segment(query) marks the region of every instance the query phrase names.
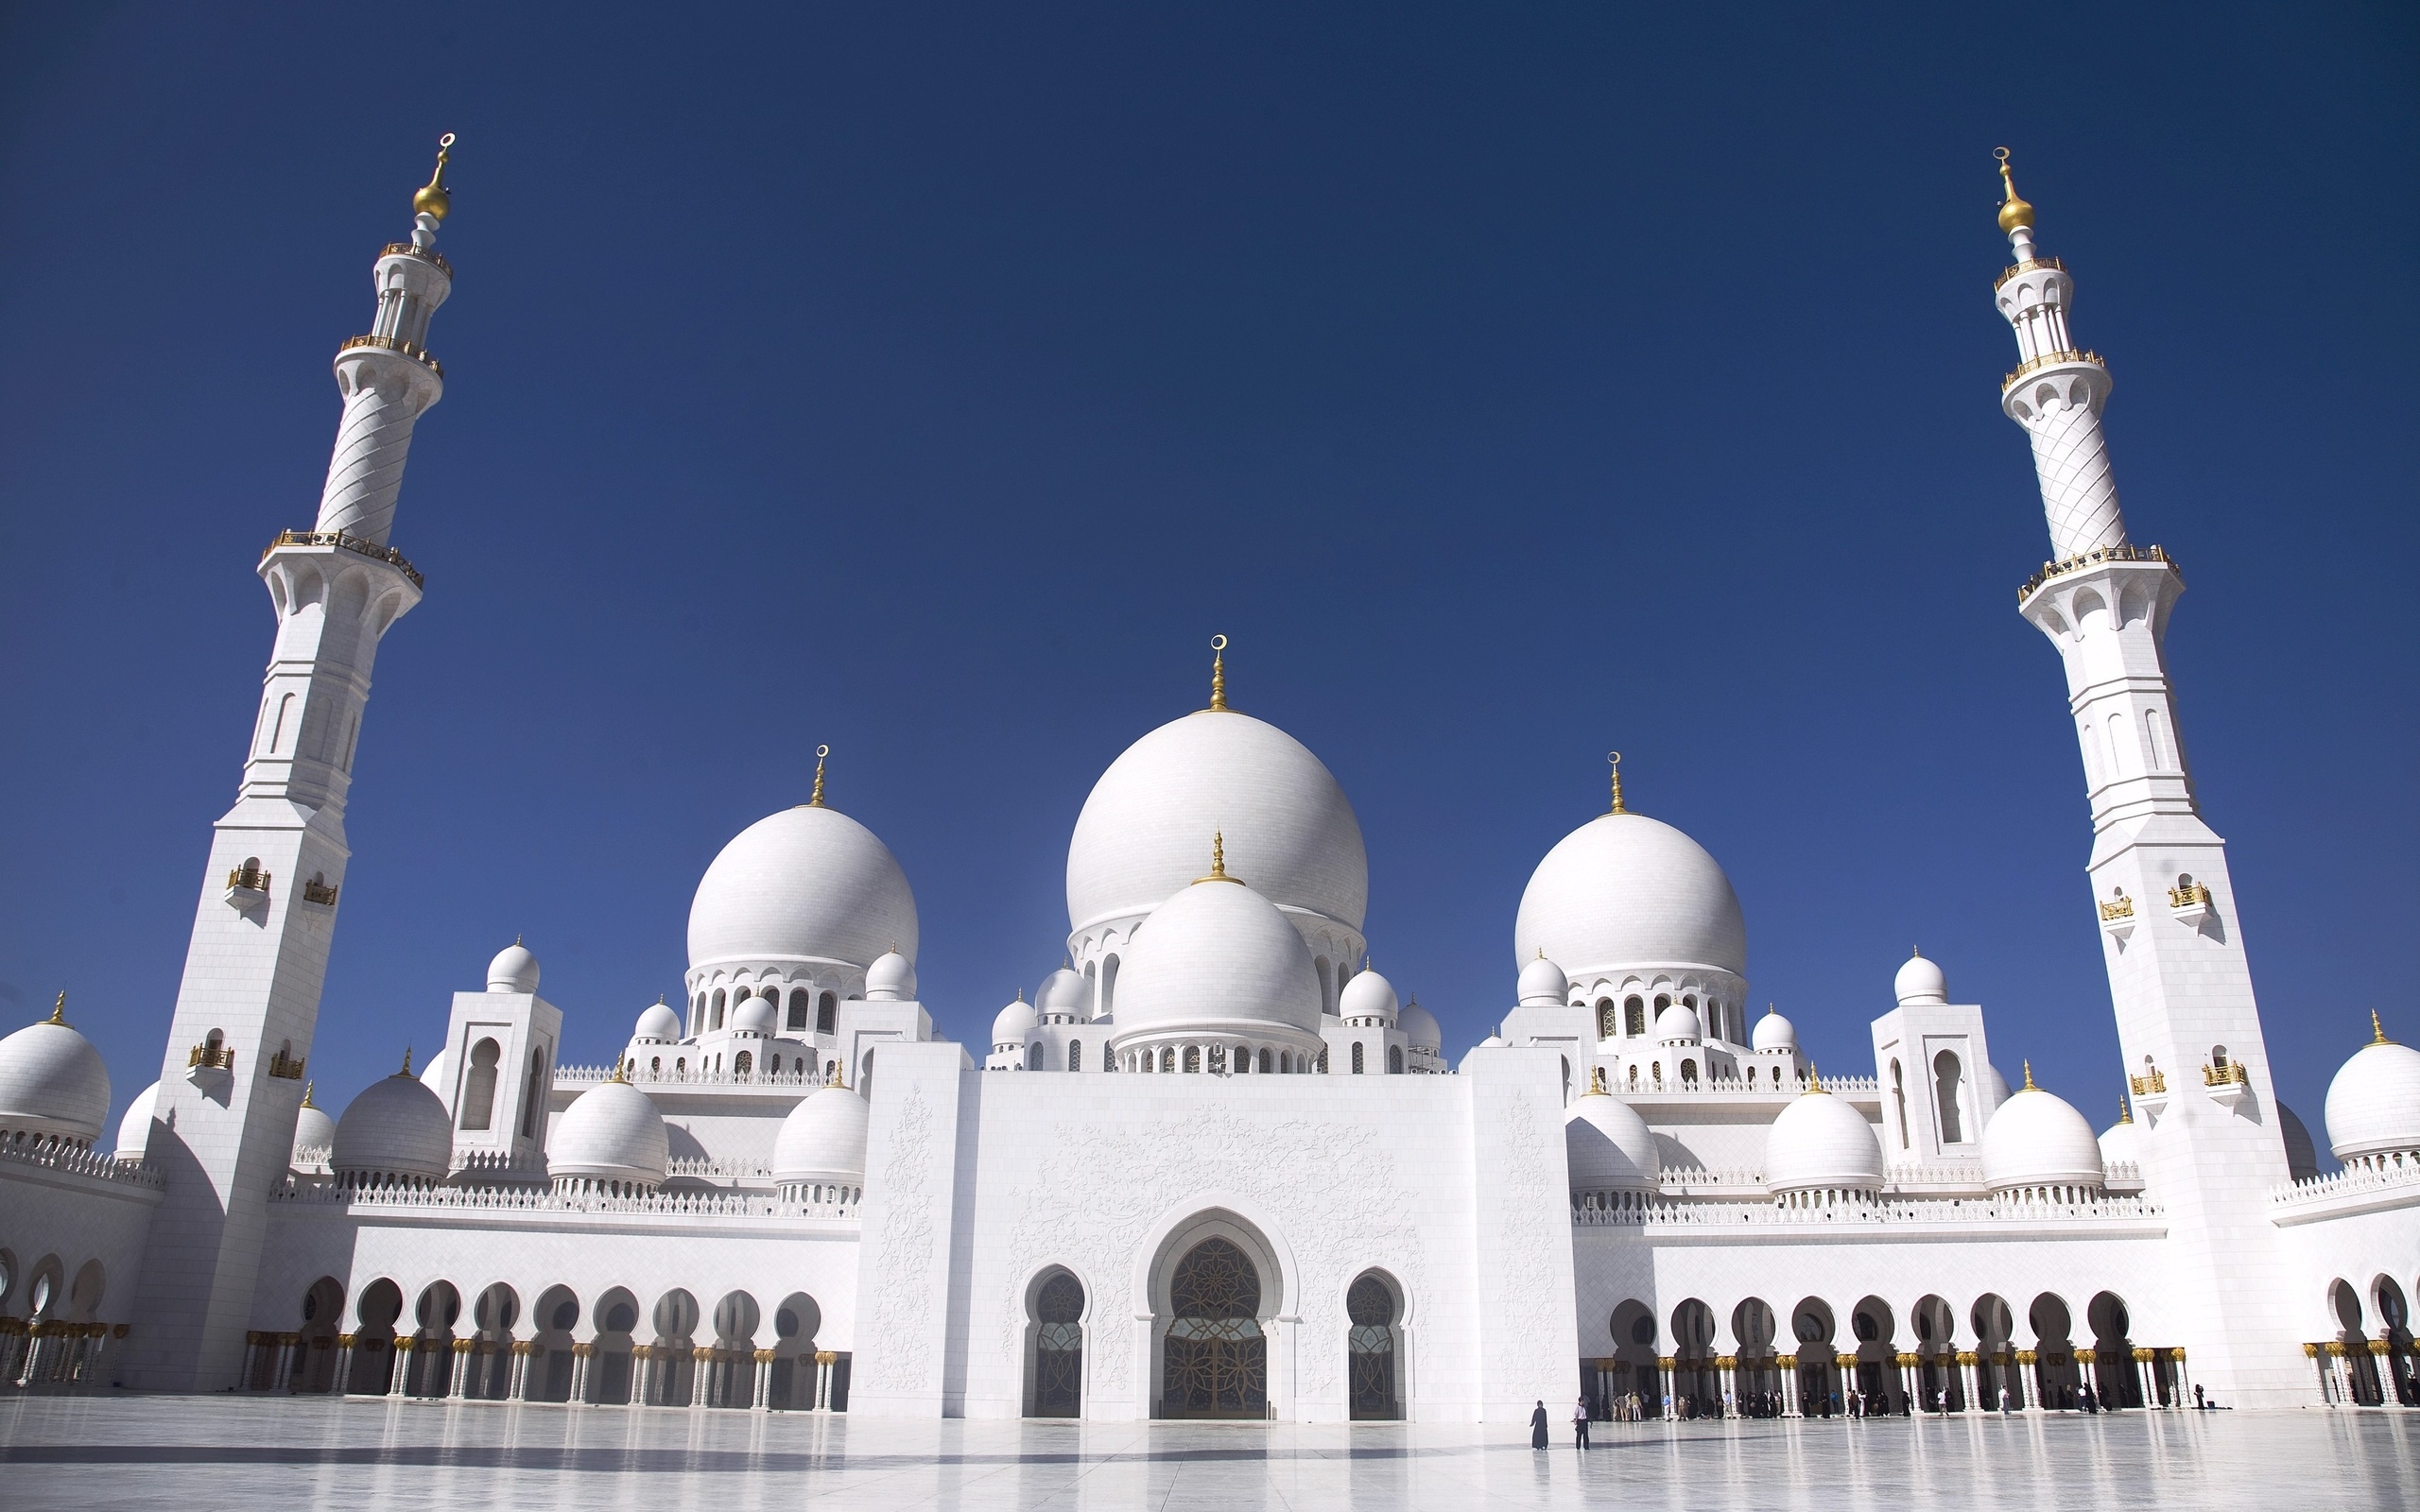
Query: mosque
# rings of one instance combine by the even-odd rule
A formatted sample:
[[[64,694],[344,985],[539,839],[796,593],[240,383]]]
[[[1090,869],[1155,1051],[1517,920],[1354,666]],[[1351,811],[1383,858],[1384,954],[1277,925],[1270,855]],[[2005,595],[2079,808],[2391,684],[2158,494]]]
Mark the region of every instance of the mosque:
[[[2001,1410],[2418,1404],[2407,1280],[2420,1286],[2420,1055],[2374,1026],[2333,1079],[2324,1114],[2336,1173],[2274,1092],[2223,843],[2199,813],[2162,653],[2181,569],[2126,534],[2102,435],[2109,370],[2068,332],[2073,285],[2001,164],[2012,263],[1993,286],[2019,350],[2000,404],[2032,442],[2051,545],[2016,604],[2064,662],[2094,826],[2077,924],[2100,939],[2124,1063],[2125,1112],[2099,1134],[2069,1101],[1995,1062],[1985,1015],[1932,959],[1906,959],[1871,1026],[1871,1074],[1818,1074],[1782,1015],[1750,1011],[1746,921],[1723,868],[1685,833],[1626,805],[1621,789],[1539,861],[1512,919],[1512,1002],[1484,1042],[1451,1054],[1433,1017],[1367,965],[1368,862],[1354,807],[1315,753],[1228,702],[1220,655],[1205,706],[1139,736],[1093,786],[1067,848],[1065,965],[999,1012],[981,1048],[942,1040],[917,988],[920,921],[910,880],[874,832],[814,794],[733,836],[697,885],[680,1000],[645,1006],[611,1065],[568,1065],[536,956],[515,942],[451,999],[441,1050],[330,1112],[314,1106],[308,1063],[350,854],[342,817],[374,653],[424,585],[389,536],[413,429],[444,389],[428,330],[453,279],[437,236],[450,207],[443,151],[405,239],[376,258],[374,322],[335,357],[343,416],[316,523],[274,537],[259,563],[277,631],[236,803],[217,823],[160,1074],[112,1132],[104,1059],[60,1011],[0,1040],[0,1376],[22,1389],[303,1393],[892,1416],[1520,1422],[1537,1399],[1702,1413]]]

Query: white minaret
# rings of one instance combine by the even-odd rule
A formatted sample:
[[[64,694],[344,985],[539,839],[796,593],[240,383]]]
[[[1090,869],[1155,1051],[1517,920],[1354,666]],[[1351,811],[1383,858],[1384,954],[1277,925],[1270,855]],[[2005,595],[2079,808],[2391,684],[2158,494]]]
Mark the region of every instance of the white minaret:
[[[2017,196],[2001,148],[2005,199],[1997,217],[2017,257],[1995,285],[1997,306],[2016,334],[2022,363],[2003,383],[2002,407],[2031,437],[2055,557],[2019,591],[2019,611],[2060,649],[2082,747],[2096,839],[2088,867],[2122,1053],[2144,1129],[2147,1192],[2169,1212],[2171,1273],[2134,1303],[2138,1338],[2156,1327],[2187,1343],[2189,1375],[2230,1406],[2282,1405],[2308,1395],[2308,1371],[2290,1325],[2290,1302],[2266,1193],[2288,1178],[2287,1157],[2223,842],[2201,818],[2184,754],[2162,646],[2170,611],[2185,584],[2162,550],[2128,542],[2100,420],[2112,384],[2100,357],[2076,349],[2067,325],[2074,281],[2033,245],[2033,208]]]
[[[334,367],[345,407],[317,521],[311,531],[280,533],[259,563],[279,625],[236,805],[217,821],[162,1071],[147,1160],[166,1177],[140,1280],[130,1383],[147,1389],[214,1392],[238,1383],[270,1190],[286,1170],[347,860],[343,811],[375,652],[384,631],[420,600],[423,577],[387,541],[415,421],[442,393],[441,369],[424,348],[429,317],[450,293],[450,267],[433,244],[450,206],[444,175],[453,135],[446,135],[431,182],[415,194],[412,240],[388,246],[374,266],[378,309],[372,333],[344,342]]]

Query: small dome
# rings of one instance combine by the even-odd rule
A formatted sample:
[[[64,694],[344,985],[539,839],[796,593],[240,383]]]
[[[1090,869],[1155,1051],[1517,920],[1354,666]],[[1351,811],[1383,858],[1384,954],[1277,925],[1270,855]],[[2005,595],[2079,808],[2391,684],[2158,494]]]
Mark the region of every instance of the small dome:
[[[1005,1006],[995,1015],[992,1041],[994,1046],[1009,1045],[1023,1046],[1028,1032],[1036,1026],[1038,1019],[1034,1006],[1024,1002],[1021,997]]]
[[[1491,1035],[1481,1041],[1478,1048],[1487,1049],[1507,1047],[1508,1041],[1499,1035]]]
[[[1374,970],[1365,970],[1349,978],[1340,997],[1339,1015],[1350,1019],[1377,1019],[1389,1023],[1395,1023],[1400,1018],[1398,996],[1388,978]]]
[[[420,1082],[442,1099],[452,1081],[450,1045],[432,1056],[419,1075]]]
[[[808,803],[778,812],[751,825],[727,844],[706,870],[694,895],[688,928],[689,963],[693,971],[719,966],[826,962],[867,968],[886,951],[896,950],[913,959],[920,935],[913,893],[893,854],[868,828],[836,810]]]
[[[2097,1141],[2104,1169],[2105,1177],[2107,1165],[2122,1162],[2139,1165],[2141,1159],[2141,1127],[2127,1116],[2100,1134]]]
[[[499,953],[492,959],[487,975],[487,988],[490,992],[533,994],[539,990],[540,968],[536,956],[516,939],[515,943]]]
[[[669,1141],[664,1120],[650,1098],[636,1087],[619,1079],[603,1082],[581,1093],[555,1121],[548,1138],[547,1163],[550,1177],[629,1182],[649,1187],[662,1184],[668,1169]]]
[[[1565,1131],[1570,1184],[1573,1191],[1656,1191],[1659,1183],[1660,1159],[1652,1133],[1638,1113],[1627,1104],[1605,1093],[1593,1091],[1575,1100],[1565,1114]]]
[[[1037,992],[1036,1005],[1038,1013],[1083,1018],[1089,1007],[1089,991],[1082,974],[1063,966],[1047,976]]]
[[[1922,956],[1919,951],[1899,968],[1894,980],[1895,999],[1902,1006],[1945,1005],[1948,1002],[1945,974],[1937,963]]]
[[[1996,1067],[1986,1062],[1984,1069],[1987,1074],[1987,1083],[1991,1091],[1994,1109],[2010,1096],[2009,1083]]]
[[[772,999],[760,994],[742,999],[733,1011],[729,1022],[734,1032],[769,1037],[777,1032],[779,1016],[777,1006]]]
[[[2300,1181],[2312,1178],[2321,1174],[2314,1142],[2305,1123],[2286,1105],[2279,1103],[2275,1106],[2289,1163],[2290,1179]]]
[[[448,1175],[451,1152],[450,1119],[439,1095],[406,1073],[399,1073],[372,1084],[353,1100],[335,1128],[330,1166],[337,1172],[395,1176],[440,1182]]]
[[[1981,1143],[1981,1159],[1986,1184],[1996,1191],[2036,1186],[2102,1187],[2107,1179],[2100,1142],[2083,1115],[2064,1099],[2028,1084],[2006,1099],[1991,1116]]]
[[[1516,989],[1517,1002],[1523,1006],[1563,1006],[1568,1002],[1569,988],[1567,977],[1557,965],[1541,954],[1521,968]]]
[[[1733,885],[1712,856],[1681,830],[1640,814],[1602,814],[1558,843],[1536,867],[1520,902],[1515,929],[1516,959],[1526,964],[1542,953],[1569,971],[1591,976],[1640,966],[1699,966],[1744,975],[1747,951],[1744,923]]]
[[[876,958],[867,970],[865,996],[868,1001],[914,1001],[918,988],[918,978],[913,963],[893,948]]]
[[[1876,1129],[1848,1103],[1830,1092],[1812,1088],[1785,1108],[1768,1130],[1765,1171],[1768,1189],[1774,1193],[1819,1190],[1878,1191],[1884,1179],[1884,1158]]]
[[[633,1039],[654,1041],[678,1041],[682,1037],[682,1023],[679,1014],[661,1001],[643,1011],[637,1020]]]
[[[1399,1013],[1399,1026],[1411,1045],[1436,1052],[1442,1052],[1442,1029],[1434,1016],[1415,1000],[1402,1006]]]
[[[867,1101],[847,1087],[829,1086],[806,1097],[786,1116],[777,1135],[772,1164],[773,1180],[786,1184],[824,1183],[861,1185],[865,1177],[869,1111]]]
[[[63,1007],[49,1020],[30,1024],[0,1040],[0,1128],[60,1138],[87,1146],[103,1134],[112,1099],[110,1081],[101,1057],[85,1037],[63,1022]]]
[[[1703,1026],[1698,1015],[1686,1005],[1676,1003],[1658,1015],[1654,1026],[1655,1037],[1659,1041],[1691,1043],[1701,1042],[1703,1036]]]
[[[2420,1050],[2386,1040],[2382,1032],[2347,1060],[2332,1079],[2325,1105],[2325,1119],[2334,1154],[2342,1160],[2398,1151],[2420,1150]]]
[[[1752,1035],[1752,1049],[1758,1052],[1796,1051],[1799,1047],[1794,1026],[1789,1019],[1769,1007],[1768,1012],[1754,1024]]]
[[[1247,1029],[1273,1024],[1316,1034],[1322,1016],[1322,995],[1309,952],[1301,935],[1272,902],[1249,886],[1225,880],[1196,883],[1159,905],[1133,939],[1118,980],[1117,1013],[1121,1033],[1185,1027]]]
[[[140,1161],[145,1159],[160,1085],[156,1080],[135,1096],[119,1125],[114,1158],[122,1161]]]

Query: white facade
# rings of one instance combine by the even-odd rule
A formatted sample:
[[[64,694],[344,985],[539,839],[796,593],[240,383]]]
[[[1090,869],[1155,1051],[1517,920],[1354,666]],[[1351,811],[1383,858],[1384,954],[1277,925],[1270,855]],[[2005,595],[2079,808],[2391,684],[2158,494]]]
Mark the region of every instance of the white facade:
[[[417,232],[378,259],[378,327],[337,360],[346,411],[317,529],[279,538],[264,561],[279,633],[239,803],[220,824],[161,1077],[102,1154],[107,1073],[61,1013],[0,1041],[0,1369],[21,1383],[365,1393],[964,1417],[1525,1419],[1534,1400],[1734,1413],[1885,1409],[2184,1405],[2196,1386],[2233,1405],[2415,1402],[2408,1297],[2420,1280],[2420,1055],[2376,1034],[2338,1076],[2326,1118],[2342,1174],[2320,1177],[2300,1122],[2275,1102],[2222,844],[2197,813],[2161,650],[2182,578],[2165,553],[2128,542],[2100,426],[2107,369],[2069,345],[2073,279],[2032,248],[2031,210],[2010,189],[2001,218],[2019,258],[1996,287],[2023,359],[2002,400],[2033,438],[2055,556],[2019,599],[2065,661],[2096,827],[2088,871],[2135,1117],[2099,1135],[2068,1103],[1994,1066],[1984,1012],[1919,953],[1874,998],[1872,1074],[1819,1075],[1781,1014],[1750,1015],[1746,921],[1723,868],[1685,833],[1613,800],[1542,858],[1514,913],[1513,999],[1486,1042],[1449,1058],[1433,1017],[1368,966],[1368,862],[1352,805],[1322,763],[1282,730],[1227,707],[1221,658],[1208,707],[1148,731],[1102,775],[1069,841],[1064,963],[998,1013],[981,1056],[938,1038],[915,980],[921,932],[910,883],[874,832],[813,796],[735,836],[696,890],[681,1003],[646,1005],[612,1066],[561,1065],[563,1019],[518,941],[450,1004],[439,1054],[367,1089],[337,1123],[301,1102],[346,851],[340,816],[374,648],[421,584],[388,544],[411,427],[441,391],[424,342],[451,274],[432,246],[446,197],[437,182],[416,198]]]

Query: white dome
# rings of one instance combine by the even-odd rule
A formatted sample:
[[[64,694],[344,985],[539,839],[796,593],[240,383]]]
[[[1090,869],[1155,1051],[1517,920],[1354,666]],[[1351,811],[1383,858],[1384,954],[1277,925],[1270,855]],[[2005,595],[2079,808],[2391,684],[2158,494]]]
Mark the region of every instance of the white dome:
[[[1923,956],[1919,951],[1899,968],[1894,979],[1895,1000],[1902,1005],[1945,1005],[1948,1002],[1945,974],[1938,964]]]
[[[2106,1178],[2100,1141],[2083,1115],[2062,1098],[2028,1084],[2006,1099],[1991,1116],[1981,1143],[1981,1159],[1986,1184],[1994,1190],[2043,1186],[2102,1187]]]
[[[2310,1179],[2321,1174],[2315,1144],[2305,1124],[2291,1108],[2280,1102],[2274,1105],[2289,1163],[2290,1180]]]
[[[160,1085],[156,1080],[136,1095],[119,1124],[114,1157],[121,1161],[140,1161],[145,1159]]]
[[[1070,928],[1080,931],[1103,920],[1147,915],[1201,876],[1214,832],[1223,833],[1228,866],[1235,875],[1281,909],[1319,914],[1358,932],[1367,909],[1368,868],[1361,830],[1344,793],[1320,760],[1282,730],[1247,714],[1203,711],[1169,722],[1136,741],[1101,775],[1084,804],[1071,837],[1065,876]]]
[[[1083,977],[1071,969],[1063,967],[1046,977],[1036,994],[1036,1008],[1041,1013],[1074,1016],[1080,1019],[1086,1014],[1089,1005],[1089,991]]]
[[[636,1022],[633,1039],[659,1041],[677,1041],[682,1038],[683,1028],[679,1014],[660,1001],[643,1011]]]
[[[1984,1067],[1992,1095],[1992,1106],[1995,1109],[2010,1096],[2010,1091],[2006,1079],[1996,1067],[1986,1062]]]
[[[728,843],[709,867],[695,893],[687,930],[690,969],[753,963],[835,962],[862,969],[893,949],[912,960],[918,947],[919,926],[914,896],[894,856],[875,835],[857,821],[830,808],[802,804],[756,821]]]
[[[1703,1026],[1698,1015],[1684,1004],[1674,1004],[1657,1016],[1654,1027],[1655,1038],[1660,1041],[1692,1043],[1700,1042],[1703,1038]]]
[[[1350,978],[1340,995],[1339,1016],[1349,1019],[1377,1019],[1389,1023],[1395,1023],[1400,1016],[1399,1001],[1395,990],[1386,977],[1374,970],[1364,970]]]
[[[2097,1142],[2104,1168],[2104,1177],[2107,1165],[2122,1162],[2139,1165],[2141,1159],[2141,1126],[2132,1121],[2130,1115],[2100,1133]]]
[[[1566,975],[1554,962],[1540,954],[1520,968],[1515,995],[1518,1002],[1523,1006],[1561,1006],[1568,1004],[1569,987]]]
[[[450,1045],[431,1057],[419,1075],[420,1082],[438,1095],[442,1100],[451,1084],[451,1065]]]
[[[1007,1044],[1023,1045],[1028,1032],[1036,1026],[1038,1019],[1034,1005],[1025,1003],[1020,995],[1018,999],[1002,1008],[995,1016],[993,1030],[992,1043],[995,1046]]]
[[[914,1001],[918,987],[918,977],[912,962],[893,949],[877,957],[868,968],[865,993],[867,1001]]]
[[[1565,1115],[1565,1135],[1571,1189],[1585,1192],[1615,1190],[1655,1191],[1659,1183],[1660,1159],[1652,1133],[1637,1112],[1616,1097],[1593,1091],[1575,1100]]]
[[[864,1098],[846,1087],[829,1086],[802,1101],[786,1118],[777,1136],[771,1171],[776,1183],[810,1183],[862,1184],[866,1164],[869,1108]]]
[[[661,1114],[648,1094],[624,1080],[608,1080],[583,1092],[555,1120],[548,1138],[547,1161],[549,1177],[660,1185],[667,1175],[669,1156],[668,1135]]]
[[[1526,962],[1542,954],[1570,972],[1587,976],[1635,966],[1701,966],[1744,975],[1746,954],[1745,927],[1736,895],[1720,866],[1686,833],[1658,820],[1628,813],[1602,815],[1566,836],[1538,864],[1525,890],[1515,921],[1515,959]]]
[[[330,1165],[338,1172],[391,1175],[438,1181],[448,1175],[451,1152],[450,1120],[438,1094],[405,1072],[371,1084],[354,1098],[336,1125]]]
[[[83,1036],[61,1020],[33,1022],[0,1040],[0,1128],[61,1138],[87,1146],[103,1134],[112,1099],[110,1081],[100,1055]]]
[[[1789,1019],[1769,1008],[1768,1013],[1758,1020],[1752,1032],[1752,1049],[1758,1052],[1788,1051],[1794,1052],[1799,1048],[1794,1026]]]
[[[1117,1015],[1120,1035],[1184,1026],[1219,1030],[1280,1024],[1315,1035],[1321,1023],[1322,1004],[1312,958],[1302,936],[1270,902],[1253,888],[1228,880],[1192,885],[1159,905],[1134,938],[1119,979]]]
[[[1769,1128],[1765,1161],[1767,1187],[1773,1193],[1811,1190],[1878,1191],[1884,1179],[1884,1160],[1876,1128],[1844,1100],[1826,1091],[1812,1089],[1787,1106]]]
[[[762,995],[753,995],[741,1000],[732,1013],[729,1022],[733,1032],[770,1037],[777,1031],[779,1016],[775,1002]]]
[[[499,953],[492,959],[487,975],[487,989],[492,992],[535,994],[539,988],[540,969],[536,956],[516,939],[515,943]]]
[[[1434,1016],[1415,1000],[1401,1007],[1398,1025],[1411,1045],[1442,1052],[1442,1029]]]
[[[2396,1151],[2420,1150],[2420,1051],[2384,1039],[2382,1032],[2347,1060],[2332,1079],[2323,1109],[2333,1153],[2341,1160]]]
[[[336,1135],[337,1124],[335,1119],[307,1101],[308,1093],[306,1090],[306,1103],[298,1109],[296,1132],[290,1154],[290,1165],[297,1169],[326,1163],[329,1160]]]

